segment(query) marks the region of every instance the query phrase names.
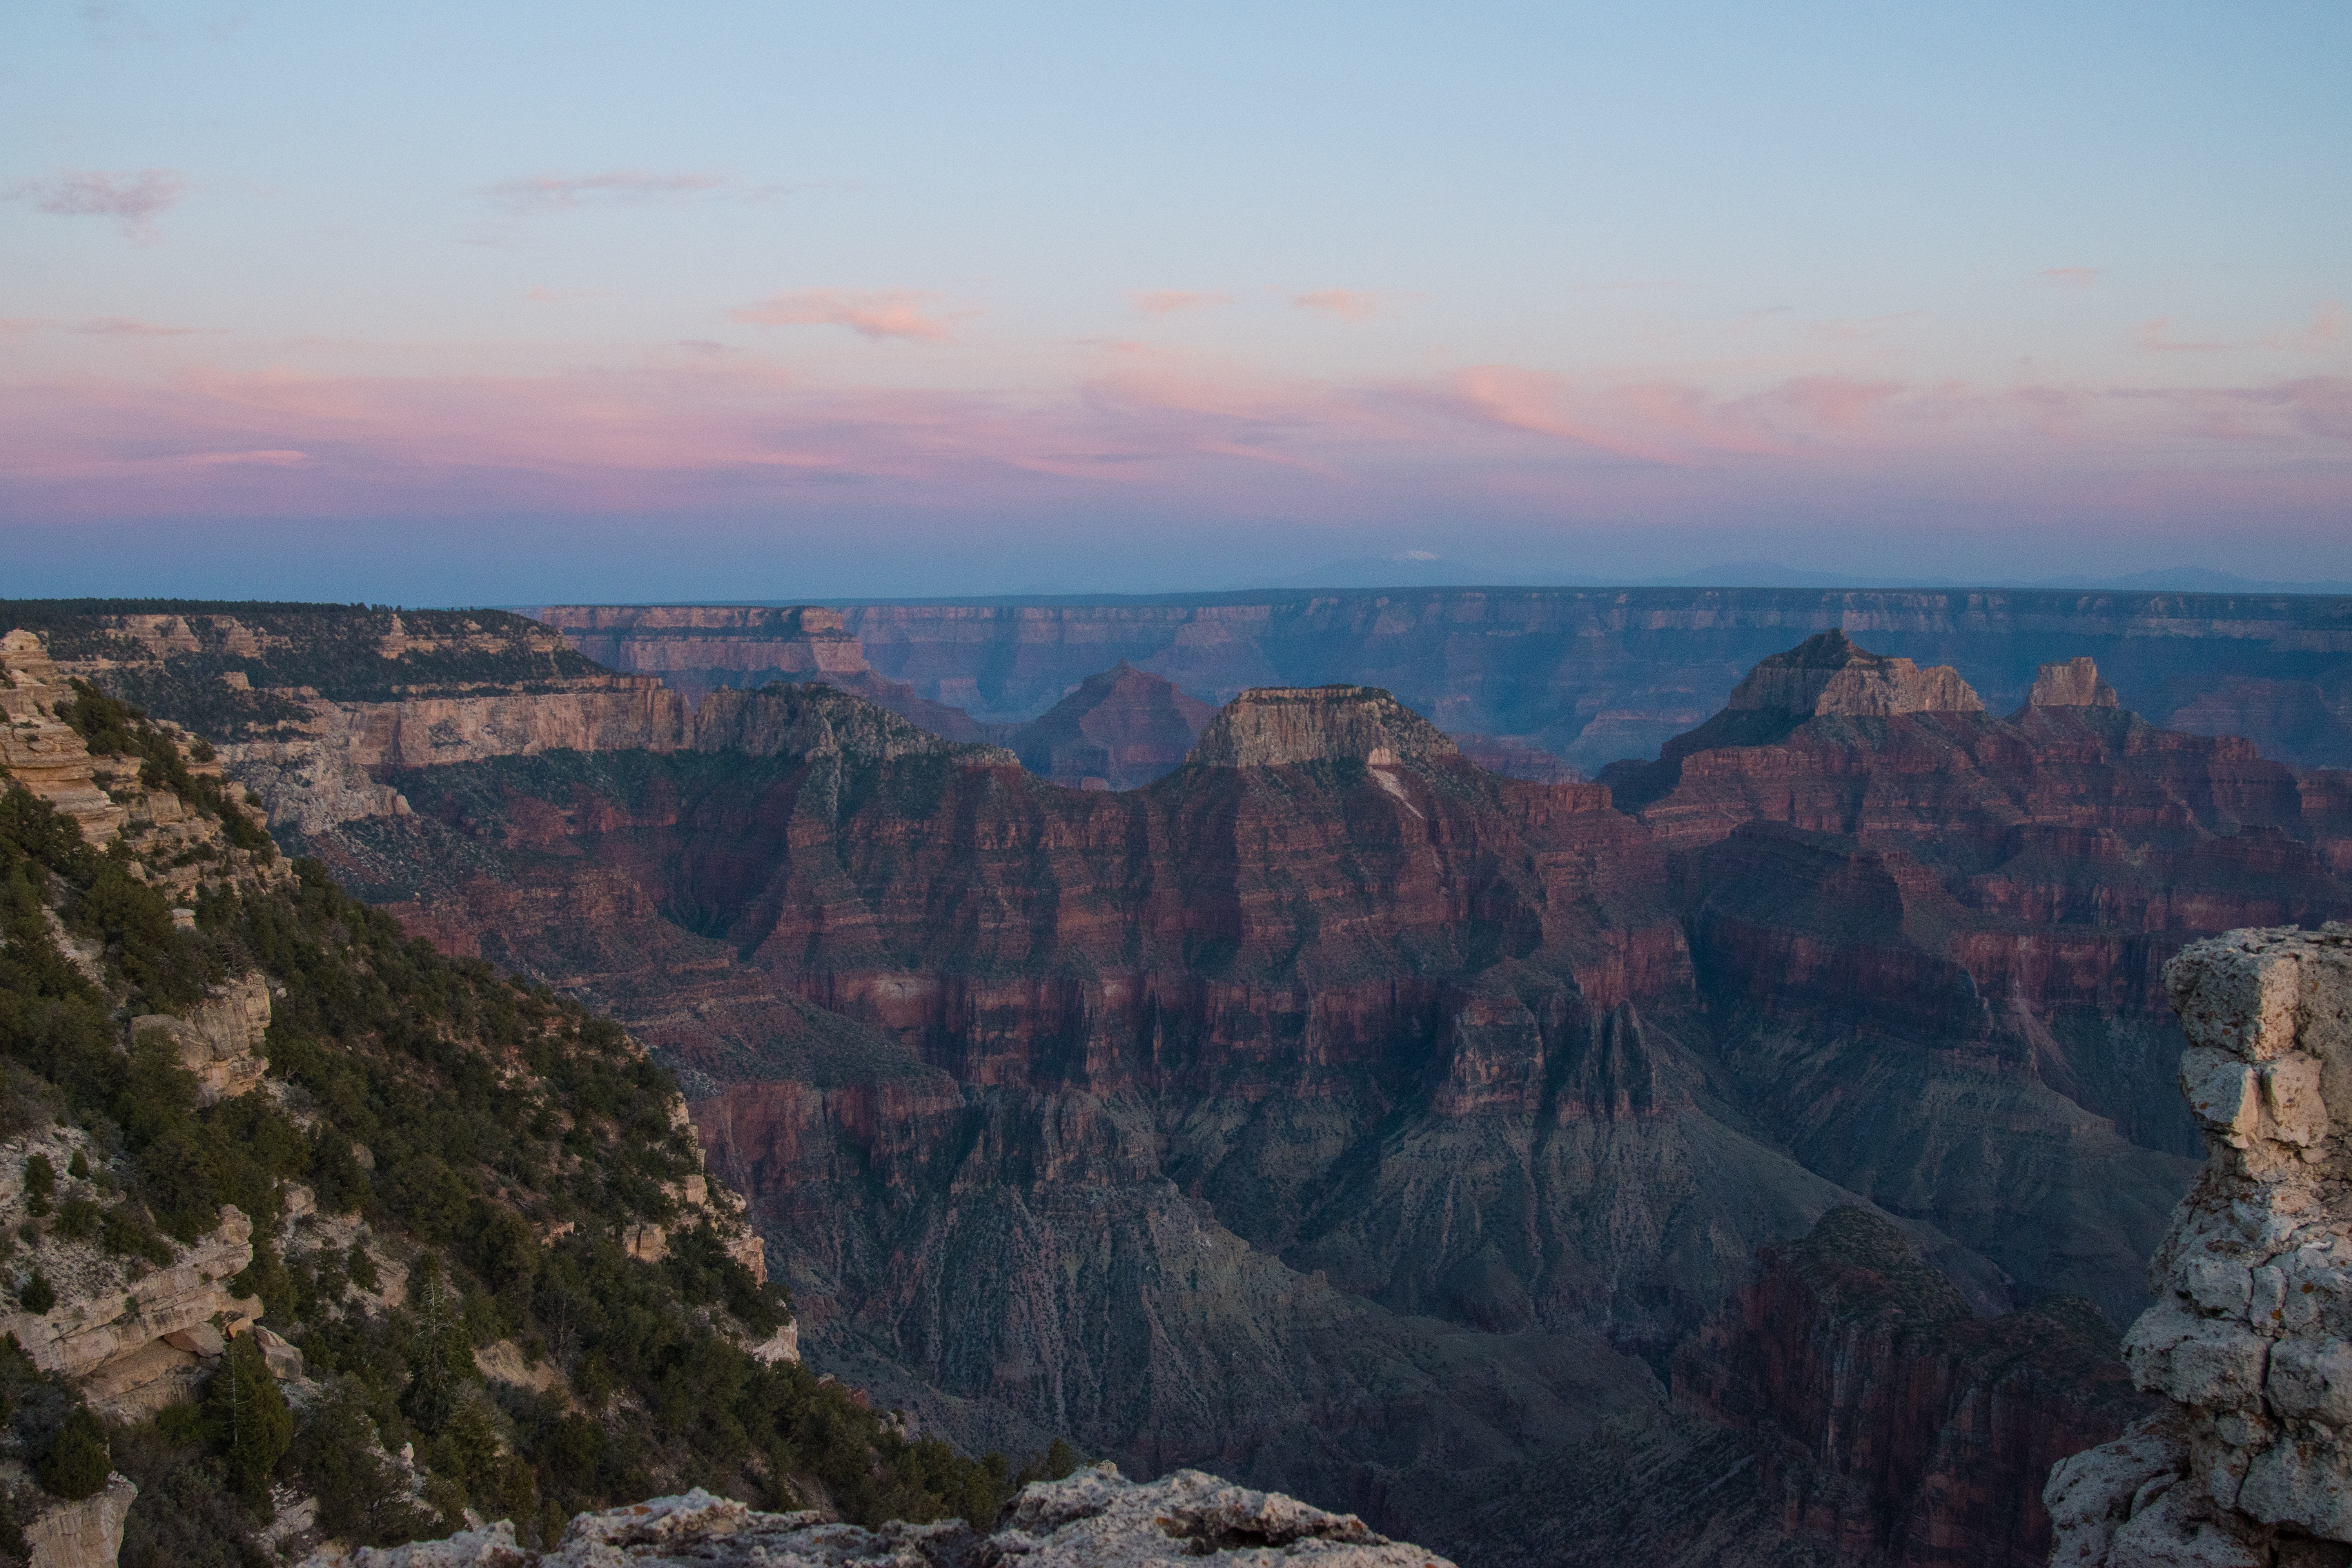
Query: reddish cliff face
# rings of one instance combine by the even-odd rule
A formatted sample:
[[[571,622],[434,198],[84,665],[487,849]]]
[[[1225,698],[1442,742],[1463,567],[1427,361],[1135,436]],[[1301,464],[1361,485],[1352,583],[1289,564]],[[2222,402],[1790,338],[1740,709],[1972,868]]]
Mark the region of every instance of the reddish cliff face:
[[[1013,732],[1007,742],[1030,771],[1066,787],[1125,790],[1142,786],[1181,766],[1215,710],[1162,678],[1140,672],[1122,659],[1113,669],[1081,682],[1078,689],[1045,714]]]
[[[2039,1492],[2051,1463],[2114,1437],[2155,1404],[2132,1389],[2115,1331],[2087,1302],[2057,1299],[1994,1320],[1975,1318],[1947,1279],[1920,1262],[1897,1227],[1866,1210],[1847,1207],[1827,1214],[1803,1240],[1767,1251],[1758,1272],[1674,1359],[1674,1395],[1678,1407],[1751,1436],[1784,1531],[1841,1563],[1925,1568],[2039,1568],[2049,1557],[2053,1531]]]

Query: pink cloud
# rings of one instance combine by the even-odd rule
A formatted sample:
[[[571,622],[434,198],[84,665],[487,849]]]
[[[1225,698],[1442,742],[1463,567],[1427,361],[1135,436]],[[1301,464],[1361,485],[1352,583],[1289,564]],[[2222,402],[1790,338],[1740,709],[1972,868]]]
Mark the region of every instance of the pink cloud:
[[[1139,314],[1157,319],[1181,312],[1222,306],[1232,301],[1231,294],[1172,289],[1160,289],[1136,293],[1130,296],[1133,306]]]
[[[629,367],[547,374],[395,378],[191,370],[151,380],[0,381],[0,487],[14,518],[688,512],[822,498],[826,509],[879,504],[945,514],[967,508],[1143,505],[1218,515],[1356,515],[1405,496],[1423,507],[1623,505],[1748,504],[1757,496],[2021,492],[2036,485],[2090,494],[2097,475],[2145,480],[2151,495],[2187,493],[2163,478],[2229,471],[2273,492],[2297,473],[2312,504],[2352,502],[2352,377],[2321,377],[2230,388],[2122,389],[2049,384],[1990,389],[1812,374],[1727,393],[1694,380],[1576,378],[1505,363],[1390,382],[1319,381],[1185,356],[1119,349],[1062,384],[980,391],[824,383],[746,353],[711,356],[676,348]]]
[[[10,199],[30,200],[37,211],[58,216],[98,216],[115,219],[127,236],[141,244],[154,244],[160,237],[153,220],[175,203],[190,184],[179,170],[150,169],[136,172],[65,171],[53,177],[22,183],[6,193]]]
[[[724,177],[695,174],[664,174],[643,170],[619,170],[583,175],[537,175],[510,180],[482,188],[484,194],[503,209],[519,214],[574,209],[593,203],[641,202],[693,197],[725,188],[729,183]]]
[[[2063,267],[2041,269],[2032,276],[2049,286],[2074,290],[2086,289],[2098,282],[2105,268],[2084,267]]]
[[[926,311],[932,296],[919,291],[810,289],[779,294],[761,303],[730,310],[730,318],[759,325],[842,325],[870,340],[951,341],[947,324]]]
[[[1382,296],[1370,292],[1340,289],[1329,289],[1294,295],[1293,303],[1300,308],[1338,316],[1349,321],[1366,320],[1382,313],[1387,308],[1387,301]]]

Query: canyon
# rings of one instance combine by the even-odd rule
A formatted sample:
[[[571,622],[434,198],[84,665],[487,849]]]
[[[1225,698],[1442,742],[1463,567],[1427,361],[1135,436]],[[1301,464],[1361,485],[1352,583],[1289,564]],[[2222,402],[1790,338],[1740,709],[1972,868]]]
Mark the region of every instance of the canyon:
[[[272,811],[279,836],[436,943],[540,977],[622,1020],[678,1077],[713,1172],[745,1194],[814,1358],[967,1447],[1031,1448],[1056,1431],[1145,1475],[1194,1464],[1364,1515],[1374,1528],[1476,1562],[2032,1562],[2051,1539],[2031,1472],[2118,1431],[2143,1408],[2113,1377],[2113,1332],[2148,1303],[2143,1271],[2204,1147],[2169,1080],[2183,1043],[2160,974],[2182,944],[2240,925],[2310,924],[2352,912],[2352,819],[2343,777],[2137,716],[2126,679],[2063,646],[2022,679],[1893,652],[1784,634],[1656,753],[1589,784],[1500,777],[1398,695],[1370,686],[1269,683],[1218,709],[1171,770],[1136,789],[1058,787],[1003,738],[948,739],[825,681],[650,693],[641,744],[579,722],[568,746],[423,705],[550,698],[549,712],[645,673],[565,666],[529,624],[474,611],[474,631],[404,612],[403,637],[484,637],[471,672],[437,671],[371,615],[369,653],[419,694],[363,688],[293,647],[245,689],[194,681],[203,651],[77,666],[173,700],[252,703],[216,734],[236,778],[270,702],[382,705],[454,726],[438,756],[385,749],[357,769],[379,805],[327,821]],[[1181,707],[1108,655],[1072,735],[1096,712],[1166,753]],[[181,617],[190,642],[218,647],[226,607]],[[1830,1408],[1806,1368],[1837,1364]]]
[[[1590,775],[1621,758],[1653,756],[1662,742],[1706,720],[1757,660],[1833,626],[1885,653],[1963,668],[1996,710],[2022,706],[2042,664],[2091,657],[2127,705],[2166,729],[2252,739],[2264,754],[2302,768],[2352,766],[2352,598],[2320,596],[2079,591],[1675,588],[1480,588],[1473,586],[1139,597],[828,605],[824,649],[792,647],[804,608],[552,606],[529,611],[614,670],[654,672],[685,691],[795,678],[823,659],[845,661],[853,640],[872,677],[988,727],[1024,724],[1121,658],[1215,706],[1250,687],[1356,682],[1385,688],[1449,732],[1514,741]]]

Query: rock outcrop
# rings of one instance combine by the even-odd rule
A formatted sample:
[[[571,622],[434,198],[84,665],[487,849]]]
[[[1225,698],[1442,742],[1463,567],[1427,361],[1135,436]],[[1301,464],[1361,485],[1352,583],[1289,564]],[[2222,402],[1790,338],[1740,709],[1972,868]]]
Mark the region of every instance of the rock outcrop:
[[[92,1496],[74,1502],[52,1502],[23,1525],[22,1531],[27,1551],[27,1568],[117,1568],[128,1511],[139,1494],[138,1487],[118,1472],[109,1476],[106,1485]]]
[[[185,1016],[144,1014],[131,1020],[132,1039],[153,1029],[169,1035],[179,1051],[182,1065],[196,1080],[199,1103],[209,1104],[251,1091],[262,1085],[268,1063],[260,1052],[270,1018],[270,989],[265,976],[254,972],[217,985],[205,1000],[191,1007]]]
[[[72,691],[36,635],[19,627],[0,637],[0,765],[10,777],[78,822],[87,841],[101,847],[113,841],[128,821],[129,812],[96,783],[94,763],[79,732],[54,716],[57,704],[72,700]]]
[[[510,1525],[493,1525],[441,1542],[311,1557],[304,1568],[976,1568],[1015,1562],[1034,1568],[1178,1568],[1201,1563],[1261,1568],[1292,1561],[1328,1568],[1452,1568],[1446,1560],[1415,1546],[1388,1541],[1354,1516],[1331,1514],[1282,1495],[1253,1491],[1189,1469],[1147,1484],[1129,1481],[1106,1464],[1084,1468],[1063,1481],[1033,1483],[1007,1505],[992,1533],[981,1536],[961,1520],[919,1526],[893,1521],[874,1531],[826,1521],[821,1513],[762,1513],[702,1490],[574,1518],[555,1547],[543,1552],[520,1549]]]
[[[2115,708],[2121,705],[2116,689],[2099,676],[2094,658],[2079,656],[2068,661],[2042,664],[2026,700],[2028,707],[2083,707]]]
[[[1210,767],[1240,768],[1286,767],[1323,761],[1346,760],[1391,766],[1406,758],[1423,760],[1457,755],[1455,743],[1427,721],[1379,689],[1344,685],[1310,688],[1269,688],[1246,690],[1217,712],[1192,749],[1190,762]]]
[[[2052,1562],[2071,1568],[2249,1568],[2352,1561],[2352,1125],[2334,1108],[2352,1106],[2352,926],[2319,930],[2242,931],[2189,946],[2167,966],[2166,981],[2189,1040],[2179,1082],[2204,1131],[2210,1157],[2204,1177],[2179,1207],[2150,1268],[2159,1299],[2126,1334],[2124,1354],[2137,1384],[2175,1407],[2117,1442],[2069,1459],[2052,1471],[2045,1496],[2059,1530]]]
[[[1922,670],[1910,658],[1874,655],[1853,645],[1841,629],[1832,628],[1806,640],[1795,648],[1760,660],[1725,701],[1727,712],[1769,712],[1797,716],[1883,717],[1917,712],[1983,711],[1983,702],[1952,666],[1939,666]]]
[[[1113,669],[1090,678],[1043,716],[1016,731],[1008,742],[1027,769],[1065,786],[1125,790],[1142,786],[1181,766],[1215,710],[1163,678],[1138,670],[1122,659]]]

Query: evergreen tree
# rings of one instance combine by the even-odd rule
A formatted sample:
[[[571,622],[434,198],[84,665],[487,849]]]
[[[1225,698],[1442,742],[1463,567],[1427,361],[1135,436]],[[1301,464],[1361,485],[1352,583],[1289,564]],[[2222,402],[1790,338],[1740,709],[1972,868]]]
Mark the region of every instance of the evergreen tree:
[[[462,1303],[447,1283],[438,1257],[428,1252],[420,1258],[411,1283],[411,1301],[416,1319],[410,1356],[410,1384],[402,1402],[404,1413],[426,1434],[438,1434],[478,1375],[462,1316]]]
[[[270,1474],[291,1445],[294,1427],[292,1414],[252,1335],[246,1334],[230,1341],[220,1367],[207,1385],[203,1405],[205,1429],[215,1450],[223,1455],[231,1489],[255,1500],[266,1497]]]

